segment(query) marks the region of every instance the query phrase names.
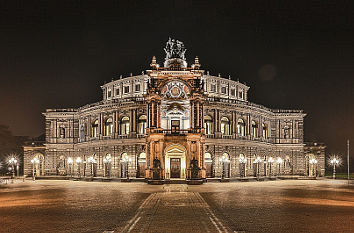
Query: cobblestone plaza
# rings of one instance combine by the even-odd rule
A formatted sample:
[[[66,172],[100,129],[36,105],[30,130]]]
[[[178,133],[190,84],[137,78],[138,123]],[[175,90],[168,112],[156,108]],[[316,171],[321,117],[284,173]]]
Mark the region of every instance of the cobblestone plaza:
[[[334,180],[299,180],[254,182],[207,183],[203,185],[195,186],[179,184],[162,185],[158,186],[141,183],[58,181],[38,180],[34,182],[27,180],[16,184],[0,185],[0,206],[1,232],[132,232],[320,232],[352,232],[354,225],[354,193],[353,184],[348,186],[346,181]]]

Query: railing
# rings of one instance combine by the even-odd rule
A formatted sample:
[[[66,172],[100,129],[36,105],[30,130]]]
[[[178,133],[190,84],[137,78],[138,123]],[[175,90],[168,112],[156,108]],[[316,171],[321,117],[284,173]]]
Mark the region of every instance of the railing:
[[[185,130],[169,129],[171,130],[165,129],[153,129],[152,128],[151,133],[162,133],[168,135],[185,135],[189,133],[201,133],[201,129],[191,129]]]

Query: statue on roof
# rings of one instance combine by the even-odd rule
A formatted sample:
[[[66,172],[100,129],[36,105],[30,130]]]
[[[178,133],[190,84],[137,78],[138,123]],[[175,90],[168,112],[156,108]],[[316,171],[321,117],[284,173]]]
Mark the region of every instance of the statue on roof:
[[[169,61],[172,60],[181,60],[177,63],[181,63],[179,64],[183,67],[187,66],[186,65],[186,60],[185,55],[186,49],[181,41],[169,38],[170,39],[166,42],[166,46],[164,49],[166,53],[165,62],[165,67],[168,67],[171,62],[174,63],[177,61]]]

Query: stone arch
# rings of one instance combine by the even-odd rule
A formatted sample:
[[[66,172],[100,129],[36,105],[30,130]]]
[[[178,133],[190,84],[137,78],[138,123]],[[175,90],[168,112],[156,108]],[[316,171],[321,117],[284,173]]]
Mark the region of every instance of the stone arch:
[[[171,144],[166,147],[164,155],[165,170],[165,174],[164,174],[166,179],[175,178],[185,179],[187,174],[186,173],[186,154],[187,152],[186,147],[180,144]]]

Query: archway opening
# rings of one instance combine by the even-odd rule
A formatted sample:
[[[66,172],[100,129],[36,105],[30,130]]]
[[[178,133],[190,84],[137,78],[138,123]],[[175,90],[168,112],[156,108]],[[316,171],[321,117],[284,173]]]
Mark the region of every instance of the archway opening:
[[[165,157],[165,179],[185,179],[186,177],[186,149],[181,145],[177,144],[169,146],[166,150]]]

